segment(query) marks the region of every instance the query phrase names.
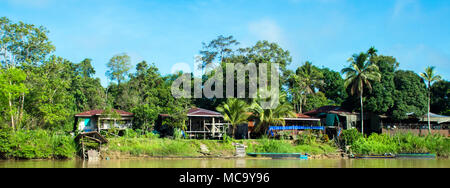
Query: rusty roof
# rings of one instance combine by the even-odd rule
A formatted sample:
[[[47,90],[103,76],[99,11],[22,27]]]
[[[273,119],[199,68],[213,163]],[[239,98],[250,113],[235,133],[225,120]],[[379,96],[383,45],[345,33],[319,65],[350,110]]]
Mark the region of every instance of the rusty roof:
[[[188,111],[187,115],[190,116],[218,116],[216,117],[222,116],[222,114],[218,112],[204,109],[200,108],[192,108]]]
[[[189,117],[223,117],[221,113],[214,111],[204,109],[195,107],[188,110],[187,115]],[[164,117],[168,117],[171,115],[167,114],[160,114],[160,116]]]
[[[312,118],[309,116],[304,114],[298,113],[296,115],[297,118]]]
[[[98,110],[92,110],[80,113],[75,115],[75,117],[89,117],[104,114],[102,113],[106,110],[100,110],[96,109]],[[132,116],[135,114],[121,110],[114,109],[112,109],[120,115],[123,116]]]
[[[346,110],[339,106],[324,106],[317,109],[307,112],[306,112],[303,114],[310,115],[316,115],[322,113],[340,114],[354,114],[353,112]]]

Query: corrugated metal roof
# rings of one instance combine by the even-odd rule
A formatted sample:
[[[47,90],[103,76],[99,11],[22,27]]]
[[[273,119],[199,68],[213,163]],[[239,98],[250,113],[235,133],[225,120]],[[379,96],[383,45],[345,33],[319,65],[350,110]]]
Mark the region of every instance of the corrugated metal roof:
[[[431,113],[429,113],[430,117],[443,118],[447,118],[450,116],[446,116],[433,113],[429,112]],[[414,112],[410,112],[412,113],[408,113],[405,115],[410,116],[414,115]],[[428,117],[428,114],[426,114],[422,117]]]
[[[98,110],[93,110],[80,113],[75,115],[77,117],[89,117],[103,114],[104,110],[100,110],[96,109]],[[132,116],[135,114],[121,110],[113,109],[113,110],[122,116]]]
[[[213,111],[200,108],[195,107],[188,110],[187,115],[189,117],[223,117],[221,113]],[[168,117],[171,115],[167,114],[160,114],[161,117]]]
[[[317,109],[307,112],[306,112],[303,114],[310,115],[314,115],[322,113],[326,113],[341,114],[353,114],[355,113],[346,110],[339,106],[324,106]]]
[[[222,115],[221,113],[213,111],[200,108],[192,108],[188,111],[187,115],[190,116],[210,116],[221,117]]]

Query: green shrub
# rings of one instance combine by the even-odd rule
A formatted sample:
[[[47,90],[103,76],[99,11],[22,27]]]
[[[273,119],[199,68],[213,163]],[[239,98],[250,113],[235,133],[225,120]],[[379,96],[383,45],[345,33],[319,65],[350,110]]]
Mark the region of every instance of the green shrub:
[[[71,158],[75,156],[76,146],[73,138],[69,135],[57,134],[52,132],[41,130],[22,130],[14,131],[6,129],[0,129],[0,157],[8,159],[10,158],[27,159],[46,159],[55,158],[53,159]]]
[[[450,140],[442,135],[434,135],[420,136],[414,135],[410,133],[406,134],[397,134],[392,136],[387,134],[373,134],[366,138],[352,130],[348,130],[343,132],[343,138],[345,142],[350,145],[353,152],[359,154],[382,154],[391,153],[395,154],[404,153],[433,153],[439,156],[450,156]]]
[[[258,153],[294,153],[294,146],[290,143],[288,141],[282,140],[266,139],[262,139],[259,144],[255,146],[254,150]]]
[[[342,138],[344,141],[346,146],[347,145],[353,145],[353,143],[363,137],[363,135],[356,129],[351,129],[347,130],[343,130],[342,133]]]

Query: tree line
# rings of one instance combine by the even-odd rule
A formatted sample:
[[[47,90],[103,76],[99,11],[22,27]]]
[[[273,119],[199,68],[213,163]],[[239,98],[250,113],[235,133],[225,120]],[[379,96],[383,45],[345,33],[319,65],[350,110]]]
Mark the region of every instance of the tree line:
[[[184,73],[162,75],[154,63],[140,62],[132,68],[130,57],[124,53],[116,55],[106,62],[108,69],[106,75],[112,82],[105,88],[100,84],[100,79],[94,77],[96,71],[92,64],[92,59],[87,58],[80,62],[75,63],[54,54],[56,48],[48,37],[49,32],[46,28],[20,22],[16,23],[4,17],[0,19],[0,126],[15,129],[44,129],[69,131],[73,128],[74,114],[88,110],[113,108],[129,111],[135,114],[134,128],[139,129],[151,130],[160,114],[172,114],[172,125],[181,128],[186,111],[193,106],[220,111],[226,114],[226,104],[242,107],[253,106],[253,114],[267,114],[268,119],[264,121],[267,125],[277,121],[276,115],[286,111],[302,113],[327,105],[341,106],[352,111],[362,111],[388,115],[397,120],[406,119],[409,112],[419,116],[426,114],[429,106],[431,112],[450,115],[449,82],[433,75],[436,71],[431,67],[420,76],[412,71],[399,69],[399,63],[394,57],[382,55],[373,47],[366,51],[353,55],[347,62],[349,66],[341,71],[335,71],[325,67],[316,67],[313,62],[307,61],[293,71],[288,68],[292,61],[291,53],[277,44],[266,41],[259,41],[252,46],[244,47],[232,36],[221,36],[207,43],[203,43],[203,47],[200,51],[202,64],[199,68],[203,68],[214,63],[225,68],[225,63],[239,63],[246,64],[253,63],[257,66],[276,63],[279,65],[281,100],[281,109],[269,111],[254,106],[253,99],[248,97],[238,100],[232,100],[213,98],[197,98],[175,99],[171,93],[171,84]],[[204,82],[214,75],[208,75],[198,79]],[[345,62],[345,60],[336,60],[335,64]],[[240,119],[244,117],[233,117],[231,113],[229,118]],[[134,67],[134,73],[130,73]]]

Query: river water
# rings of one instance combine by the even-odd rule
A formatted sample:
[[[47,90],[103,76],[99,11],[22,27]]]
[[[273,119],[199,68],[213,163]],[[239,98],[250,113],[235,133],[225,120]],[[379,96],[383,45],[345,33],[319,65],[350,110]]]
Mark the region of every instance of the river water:
[[[446,159],[345,159],[301,160],[287,160],[253,159],[150,159],[130,160],[105,160],[94,162],[86,162],[79,160],[50,160],[6,161],[0,161],[0,168],[450,168],[450,160]]]

